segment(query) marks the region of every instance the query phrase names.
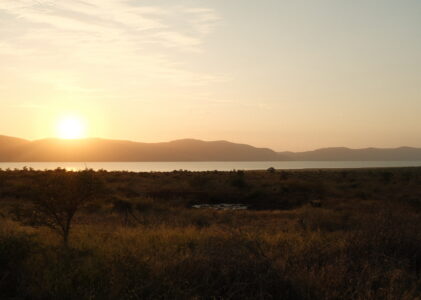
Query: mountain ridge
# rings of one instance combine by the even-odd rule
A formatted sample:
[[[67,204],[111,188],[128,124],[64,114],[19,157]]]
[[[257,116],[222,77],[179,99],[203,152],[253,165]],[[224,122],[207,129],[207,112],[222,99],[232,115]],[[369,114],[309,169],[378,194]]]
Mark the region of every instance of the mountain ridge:
[[[0,136],[0,161],[7,162],[44,162],[61,161],[65,162],[76,161],[85,161],[89,162],[100,161],[222,161],[248,161],[255,160],[260,161],[279,160],[283,157],[271,149],[265,148],[259,148],[244,144],[238,144],[225,141],[203,141],[195,139],[186,139],[157,143],[145,143],[122,140],[111,140],[96,138],[91,138],[75,140],[66,140],[50,138],[31,141],[5,136]]]
[[[269,148],[255,147],[247,144],[235,143],[224,140],[212,141],[205,141],[191,138],[179,139],[167,142],[152,143],[138,142],[127,140],[118,140],[98,138],[90,138],[71,140],[66,140],[55,138],[46,138],[33,141],[4,135],[0,135],[0,162],[74,162],[79,161],[96,162],[114,161],[118,162],[145,161],[362,161],[366,160],[377,161],[421,160],[421,148],[405,146],[394,148],[374,148],[374,147],[355,149],[344,147],[330,147],[301,152],[294,152],[290,151],[276,152]]]
[[[279,152],[279,154],[288,156],[290,160],[303,161],[303,160],[316,161],[387,161],[400,160],[402,161],[421,160],[421,149],[419,148],[404,146],[394,148],[376,148],[372,147],[355,149],[344,147],[331,147],[302,152]]]

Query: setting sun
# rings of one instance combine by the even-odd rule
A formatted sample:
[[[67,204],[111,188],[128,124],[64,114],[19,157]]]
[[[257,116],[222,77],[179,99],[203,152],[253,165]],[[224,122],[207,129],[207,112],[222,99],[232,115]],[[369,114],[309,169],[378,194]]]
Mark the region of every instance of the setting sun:
[[[57,129],[58,135],[59,138],[66,139],[77,139],[85,137],[85,125],[83,121],[79,118],[77,117],[65,117],[59,121]]]

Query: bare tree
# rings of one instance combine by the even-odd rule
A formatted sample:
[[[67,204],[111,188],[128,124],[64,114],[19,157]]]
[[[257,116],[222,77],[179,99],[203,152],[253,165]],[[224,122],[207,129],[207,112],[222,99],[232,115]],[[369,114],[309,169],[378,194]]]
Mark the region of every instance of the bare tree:
[[[134,205],[130,201],[122,199],[115,199],[113,203],[113,211],[119,214],[123,217],[123,224],[124,226],[128,226],[131,222],[130,223],[130,219],[132,219],[136,222],[140,223],[140,221],[136,216],[134,212]]]
[[[38,182],[32,197],[30,197],[31,207],[26,210],[26,214],[21,214],[21,219],[32,225],[43,226],[47,226],[62,237],[64,245],[67,247],[74,217],[79,210],[98,196],[102,189],[101,183],[96,173],[91,170],[87,170],[76,172],[69,172],[62,169],[58,169],[46,175],[42,182]]]

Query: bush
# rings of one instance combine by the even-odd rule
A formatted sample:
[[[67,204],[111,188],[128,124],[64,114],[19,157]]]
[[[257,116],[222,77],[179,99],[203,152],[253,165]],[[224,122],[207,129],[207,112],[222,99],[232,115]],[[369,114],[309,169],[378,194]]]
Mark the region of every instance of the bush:
[[[22,294],[23,277],[25,276],[25,271],[24,267],[26,261],[35,250],[36,246],[32,236],[24,233],[14,232],[5,233],[1,231],[0,236],[0,299],[6,299],[14,297]]]

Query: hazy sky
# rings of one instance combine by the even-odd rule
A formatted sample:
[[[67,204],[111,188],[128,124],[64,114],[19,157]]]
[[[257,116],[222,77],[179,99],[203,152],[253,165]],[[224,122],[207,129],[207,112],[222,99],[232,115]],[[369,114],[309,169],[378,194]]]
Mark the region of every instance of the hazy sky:
[[[192,0],[0,0],[0,134],[33,139],[55,136],[57,123],[63,115],[74,114],[86,120],[89,136],[153,142],[187,138],[241,142],[281,150],[305,150],[329,146],[367,147],[421,146],[421,1],[417,0]]]

